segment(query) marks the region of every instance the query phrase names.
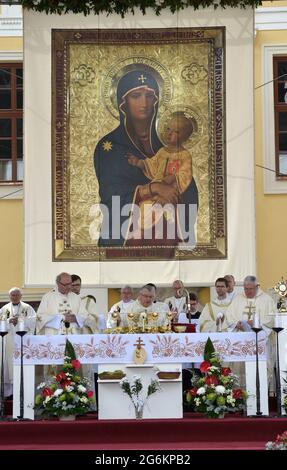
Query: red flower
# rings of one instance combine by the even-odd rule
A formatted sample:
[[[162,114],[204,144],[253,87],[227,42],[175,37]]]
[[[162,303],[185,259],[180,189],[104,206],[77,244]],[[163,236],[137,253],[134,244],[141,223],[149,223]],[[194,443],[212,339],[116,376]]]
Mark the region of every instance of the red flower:
[[[72,360],[71,363],[74,369],[76,370],[80,369],[81,365],[80,361],[79,361],[75,359],[76,360]]]
[[[93,391],[92,390],[88,390],[87,393],[87,397],[89,398],[93,396]]]
[[[208,371],[211,366],[212,365],[208,362],[210,361],[203,361],[200,365],[200,371],[203,373],[209,372]]]
[[[60,384],[63,389],[68,386],[70,385],[70,381],[69,380],[65,380],[60,383],[62,384]]]
[[[218,379],[214,376],[208,376],[207,378],[206,376],[205,383],[209,386],[214,385],[214,386],[218,385]]]
[[[231,369],[228,367],[222,367],[221,372],[221,373],[223,376],[227,376],[231,374]]]
[[[48,396],[52,396],[53,395],[53,391],[49,388],[48,387],[44,388],[42,392],[43,396],[48,397]]]
[[[244,398],[243,397],[243,393],[242,389],[236,389],[234,390],[233,391],[233,398],[237,400],[238,399]]]
[[[66,380],[67,376],[66,376],[65,372],[61,371],[63,372],[61,372],[55,377],[57,382],[61,382],[62,380]]]
[[[188,390],[188,393],[193,396],[196,396],[197,394],[197,389],[195,388],[191,388],[193,389]]]

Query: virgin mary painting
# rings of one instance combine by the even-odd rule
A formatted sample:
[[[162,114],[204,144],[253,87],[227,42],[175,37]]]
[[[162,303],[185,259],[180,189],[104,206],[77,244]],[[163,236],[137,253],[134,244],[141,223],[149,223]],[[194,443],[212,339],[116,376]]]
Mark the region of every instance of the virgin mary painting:
[[[139,168],[130,165],[128,159],[131,154],[142,160],[153,157],[163,145],[157,133],[157,117],[160,95],[159,85],[153,74],[146,69],[140,67],[127,73],[119,80],[117,88],[117,102],[120,123],[118,127],[100,139],[96,147],[94,155],[94,163],[96,174],[99,184],[99,192],[103,217],[99,245],[104,247],[121,246],[174,246],[185,241],[178,234],[185,233],[190,233],[190,216],[189,205],[197,207],[198,203],[198,193],[196,184],[193,178],[184,193],[180,195],[176,187],[163,181],[150,181]],[[176,215],[172,223],[161,211],[161,217],[152,226],[152,231],[147,238],[143,229],[141,237],[135,227],[138,217],[140,204],[153,196],[159,196],[163,206],[167,204],[176,207],[179,203],[184,211],[179,219]],[[168,225],[175,224],[172,231]],[[161,231],[156,230],[160,225]],[[177,226],[182,225],[179,230]]]

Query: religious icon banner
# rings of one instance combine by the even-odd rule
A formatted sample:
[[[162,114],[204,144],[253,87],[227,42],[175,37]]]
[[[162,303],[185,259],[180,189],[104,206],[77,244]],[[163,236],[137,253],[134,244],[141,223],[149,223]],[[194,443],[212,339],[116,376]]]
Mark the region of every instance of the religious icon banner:
[[[227,259],[225,115],[225,27],[205,28],[133,29],[110,30],[106,29],[52,29],[52,150],[53,184],[53,261],[168,260]]]

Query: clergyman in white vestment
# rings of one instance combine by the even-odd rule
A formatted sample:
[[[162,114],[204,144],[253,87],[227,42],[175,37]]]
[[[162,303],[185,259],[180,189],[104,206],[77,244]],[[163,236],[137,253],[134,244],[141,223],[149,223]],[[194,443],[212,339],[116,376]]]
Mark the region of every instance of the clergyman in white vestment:
[[[34,334],[36,322],[36,313],[30,305],[21,301],[22,293],[20,289],[16,287],[10,289],[9,294],[10,302],[3,306],[0,311],[0,315],[1,319],[6,319],[9,333],[4,338],[5,349],[4,350],[4,396],[10,396],[13,392],[13,350],[14,336],[18,328],[18,321],[20,317],[24,322],[24,327],[28,334]],[[0,352],[0,362],[1,360],[1,350]]]

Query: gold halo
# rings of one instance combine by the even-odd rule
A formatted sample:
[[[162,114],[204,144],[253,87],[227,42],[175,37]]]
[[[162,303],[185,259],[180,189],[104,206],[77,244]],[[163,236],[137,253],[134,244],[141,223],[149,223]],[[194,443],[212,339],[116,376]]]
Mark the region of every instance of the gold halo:
[[[205,121],[201,114],[193,108],[189,106],[181,105],[176,105],[166,109],[164,113],[160,117],[158,123],[158,132],[160,139],[164,142],[163,136],[165,127],[167,123],[170,119],[182,114],[191,120],[194,128],[193,132],[189,138],[185,143],[189,147],[194,146],[199,143],[204,133]]]
[[[159,62],[149,57],[139,56],[131,56],[113,63],[107,74],[103,78],[101,86],[101,95],[105,106],[108,111],[114,118],[119,119],[119,115],[117,101],[117,88],[119,80],[130,71],[135,70],[139,67],[150,73],[158,83],[160,96],[159,99],[159,106],[164,108],[168,105],[172,98],[173,92],[173,82],[168,69]]]

